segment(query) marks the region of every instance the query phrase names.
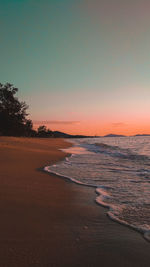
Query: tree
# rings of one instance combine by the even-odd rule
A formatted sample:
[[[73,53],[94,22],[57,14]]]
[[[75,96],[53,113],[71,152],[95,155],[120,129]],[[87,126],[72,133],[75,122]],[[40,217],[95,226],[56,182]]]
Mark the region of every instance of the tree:
[[[16,96],[14,95],[18,92],[18,88],[15,88],[12,84],[8,83],[4,84],[4,85],[0,83],[0,131],[1,135],[16,136],[29,135],[29,132],[33,131],[32,130],[32,121],[27,119],[26,117],[28,116],[27,111],[28,107],[26,103],[24,102],[20,102]]]
[[[33,125],[32,120],[28,119],[27,121],[26,119],[25,128],[25,136],[28,136],[35,137],[37,134],[35,130],[33,130]]]
[[[46,126],[42,125],[43,126],[39,126],[37,130],[38,137],[47,137],[47,131]]]
[[[38,137],[52,137],[52,131],[46,128],[46,126],[42,125],[43,126],[39,126],[37,130],[37,133]]]

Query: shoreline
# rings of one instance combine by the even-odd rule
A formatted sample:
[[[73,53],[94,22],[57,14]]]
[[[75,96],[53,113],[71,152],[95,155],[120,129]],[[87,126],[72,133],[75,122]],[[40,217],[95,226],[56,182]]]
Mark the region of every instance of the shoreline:
[[[107,204],[104,204],[103,201],[99,200],[100,198],[101,200],[101,193],[99,189],[101,189],[101,187],[99,187],[96,185],[82,183],[82,182],[68,176],[65,176],[58,173],[52,171],[47,169],[51,166],[46,166],[40,171],[43,171],[51,175],[56,175],[56,177],[59,177],[66,181],[70,180],[69,181],[81,186],[90,187],[95,189],[95,203],[100,206],[107,210],[106,216],[111,220],[121,225],[129,228],[135,231],[139,234],[148,242],[150,242],[150,232],[148,229],[147,231],[140,228],[138,228],[135,226],[119,219],[115,217],[116,216],[112,213],[113,211],[112,207]],[[65,159],[72,156],[74,154],[69,152],[62,160],[57,163],[60,163]],[[75,145],[67,140],[68,144],[69,142],[70,144],[69,148]],[[62,150],[64,153],[63,149]]]
[[[149,250],[149,243],[138,233],[129,228],[112,221],[106,215],[106,209],[94,203],[96,194],[94,189],[90,187],[81,186],[61,177],[40,170],[40,166],[47,166],[63,159],[68,154],[58,150],[60,148],[64,148],[71,145],[62,139],[41,139],[0,137],[0,152],[2,156],[0,159],[1,172],[0,183],[0,211],[1,215],[0,226],[1,231],[0,242],[0,252],[1,262],[0,266],[19,266],[24,267],[35,266],[44,267],[48,266],[61,267],[91,266],[96,267],[101,265],[106,266],[149,266],[150,259]]]

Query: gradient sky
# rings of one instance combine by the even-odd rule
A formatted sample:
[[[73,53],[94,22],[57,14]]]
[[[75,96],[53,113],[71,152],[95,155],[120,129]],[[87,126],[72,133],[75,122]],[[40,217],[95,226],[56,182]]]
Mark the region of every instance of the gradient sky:
[[[35,121],[35,128],[38,124],[45,123],[53,130],[61,130],[71,133],[77,133],[99,135],[110,133],[134,134],[139,133],[150,133],[150,17],[150,0],[49,0],[0,0],[0,83],[10,82],[19,88],[19,99],[25,100],[29,105],[30,118]]]

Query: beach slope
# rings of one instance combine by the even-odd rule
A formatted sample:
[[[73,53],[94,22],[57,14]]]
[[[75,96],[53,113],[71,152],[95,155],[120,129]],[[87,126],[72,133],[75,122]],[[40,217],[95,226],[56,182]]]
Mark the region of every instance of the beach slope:
[[[82,186],[73,183],[66,179],[60,178],[42,171],[43,167],[54,163],[64,158],[65,153],[57,149],[69,147],[71,145],[62,139],[15,138],[9,137],[0,137],[0,212],[1,216],[0,223],[0,267],[28,267],[33,266],[46,267],[64,267],[87,266],[91,267],[102,266],[149,266],[150,262],[150,243],[146,242],[140,234],[128,228],[111,221],[106,215],[106,210],[95,203],[96,194],[94,188]]]

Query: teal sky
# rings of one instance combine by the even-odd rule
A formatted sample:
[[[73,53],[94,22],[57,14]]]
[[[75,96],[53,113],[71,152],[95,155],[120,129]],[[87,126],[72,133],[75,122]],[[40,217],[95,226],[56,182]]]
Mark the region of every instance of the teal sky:
[[[150,127],[147,123],[150,116],[150,15],[150,0],[128,0],[124,1],[114,0],[59,0],[0,0],[0,57],[1,61],[0,68],[0,83],[10,82],[19,88],[19,97],[29,103],[31,118],[36,121],[49,121],[51,128],[57,128],[73,132],[88,132],[92,134],[103,134],[109,131],[129,133],[139,131],[149,131]]]

